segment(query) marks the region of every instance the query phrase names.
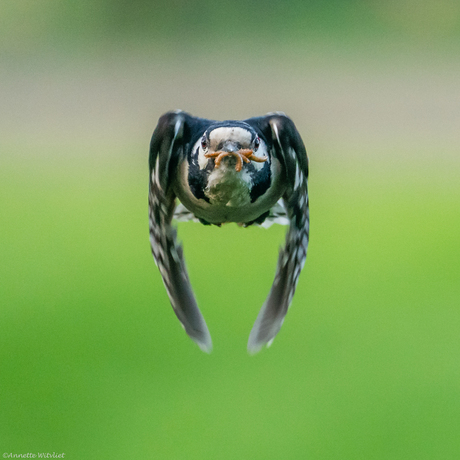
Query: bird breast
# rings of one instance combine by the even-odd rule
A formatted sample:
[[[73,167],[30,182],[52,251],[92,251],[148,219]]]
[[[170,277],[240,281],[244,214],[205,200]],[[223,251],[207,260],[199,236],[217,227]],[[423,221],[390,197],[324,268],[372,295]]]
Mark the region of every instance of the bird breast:
[[[232,163],[225,162],[218,168],[214,168],[208,177],[207,187],[203,190],[205,195],[209,200],[210,204],[218,206],[241,207],[250,204],[251,200],[250,195],[250,191],[252,187],[252,181],[251,176],[248,171],[244,170],[238,173]]]

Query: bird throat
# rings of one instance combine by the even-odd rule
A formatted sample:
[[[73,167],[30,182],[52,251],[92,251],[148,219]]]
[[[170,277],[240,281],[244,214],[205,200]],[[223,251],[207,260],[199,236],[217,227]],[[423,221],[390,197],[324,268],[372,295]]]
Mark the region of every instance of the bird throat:
[[[209,199],[210,204],[219,206],[238,207],[250,204],[251,200],[250,193],[252,182],[251,175],[245,170],[239,172],[235,170],[233,162],[228,162],[224,161],[219,168],[215,168],[208,177],[207,185],[204,191],[205,196]]]

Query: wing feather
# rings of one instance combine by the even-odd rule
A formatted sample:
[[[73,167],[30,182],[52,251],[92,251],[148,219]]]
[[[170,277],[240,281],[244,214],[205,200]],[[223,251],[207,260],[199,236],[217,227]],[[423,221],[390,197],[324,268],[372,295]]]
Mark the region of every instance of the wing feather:
[[[274,153],[284,166],[288,186],[283,198],[283,202],[289,221],[289,227],[286,237],[285,246],[280,250],[275,278],[269,294],[261,309],[249,336],[248,351],[252,354],[256,353],[265,345],[270,346],[281,327],[292,300],[298,281],[299,276],[305,262],[309,239],[309,209],[308,186],[308,159],[303,142],[293,122],[283,114],[273,114],[261,119],[254,119],[267,138],[271,137]]]
[[[175,313],[188,335],[196,342],[203,351],[208,352],[212,351],[212,340],[205,321],[197,305],[190,283],[183,256],[182,246],[177,243],[177,232],[171,223],[174,212],[176,198],[171,186],[172,180],[171,175],[174,171],[186,143],[187,130],[191,116],[180,112],[170,112],[161,117],[153,134],[150,148],[149,217],[150,240],[153,257],[159,269],[172,306]]]

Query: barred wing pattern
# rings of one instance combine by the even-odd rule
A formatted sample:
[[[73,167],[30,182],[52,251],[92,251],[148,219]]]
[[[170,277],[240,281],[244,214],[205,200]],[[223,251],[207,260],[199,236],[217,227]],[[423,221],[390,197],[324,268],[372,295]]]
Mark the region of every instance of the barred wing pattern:
[[[175,196],[171,188],[170,172],[174,170],[186,142],[188,115],[181,113],[169,113],[161,117],[153,134],[150,148],[149,217],[150,242],[153,256],[160,272],[172,306],[176,315],[187,333],[198,345],[202,350],[209,353],[212,349],[211,337],[203,317],[197,305],[190,283],[183,256],[182,248],[176,241],[176,231],[171,224],[175,206]]]
[[[275,154],[284,166],[288,182],[288,187],[283,199],[284,205],[290,224],[286,237],[285,247],[280,250],[276,274],[271,290],[257,318],[249,337],[248,346],[248,351],[252,354],[256,353],[265,345],[269,346],[280,329],[290,305],[296,288],[300,272],[304,265],[307,252],[309,236],[308,163],[306,150],[298,132],[290,119],[280,114],[273,114],[268,120],[270,131],[257,119],[252,119],[255,124],[264,131],[267,137],[271,135]]]

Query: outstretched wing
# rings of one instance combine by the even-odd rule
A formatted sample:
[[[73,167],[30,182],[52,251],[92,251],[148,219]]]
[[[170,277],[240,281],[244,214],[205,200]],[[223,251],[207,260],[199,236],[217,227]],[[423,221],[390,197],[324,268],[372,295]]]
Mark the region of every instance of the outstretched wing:
[[[151,140],[149,161],[150,169],[149,194],[149,223],[151,248],[154,259],[159,269],[173,309],[186,332],[199,346],[204,351],[209,353],[212,349],[212,341],[204,319],[197,305],[189,280],[183,256],[182,247],[177,243],[176,232],[171,223],[175,207],[175,195],[172,189],[172,184],[177,166],[190,144],[191,134],[196,125],[205,120],[195,118],[183,112],[169,112],[160,118]]]
[[[289,221],[289,227],[284,248],[280,251],[276,274],[271,290],[257,318],[249,337],[248,348],[249,353],[257,353],[265,344],[270,345],[281,327],[293,297],[300,273],[305,263],[309,238],[309,209],[308,186],[308,159],[304,144],[293,122],[285,114],[276,113],[263,117],[246,120],[263,134],[268,145],[272,145],[272,152],[279,160],[283,166],[286,174],[287,189],[283,197],[283,202]]]

